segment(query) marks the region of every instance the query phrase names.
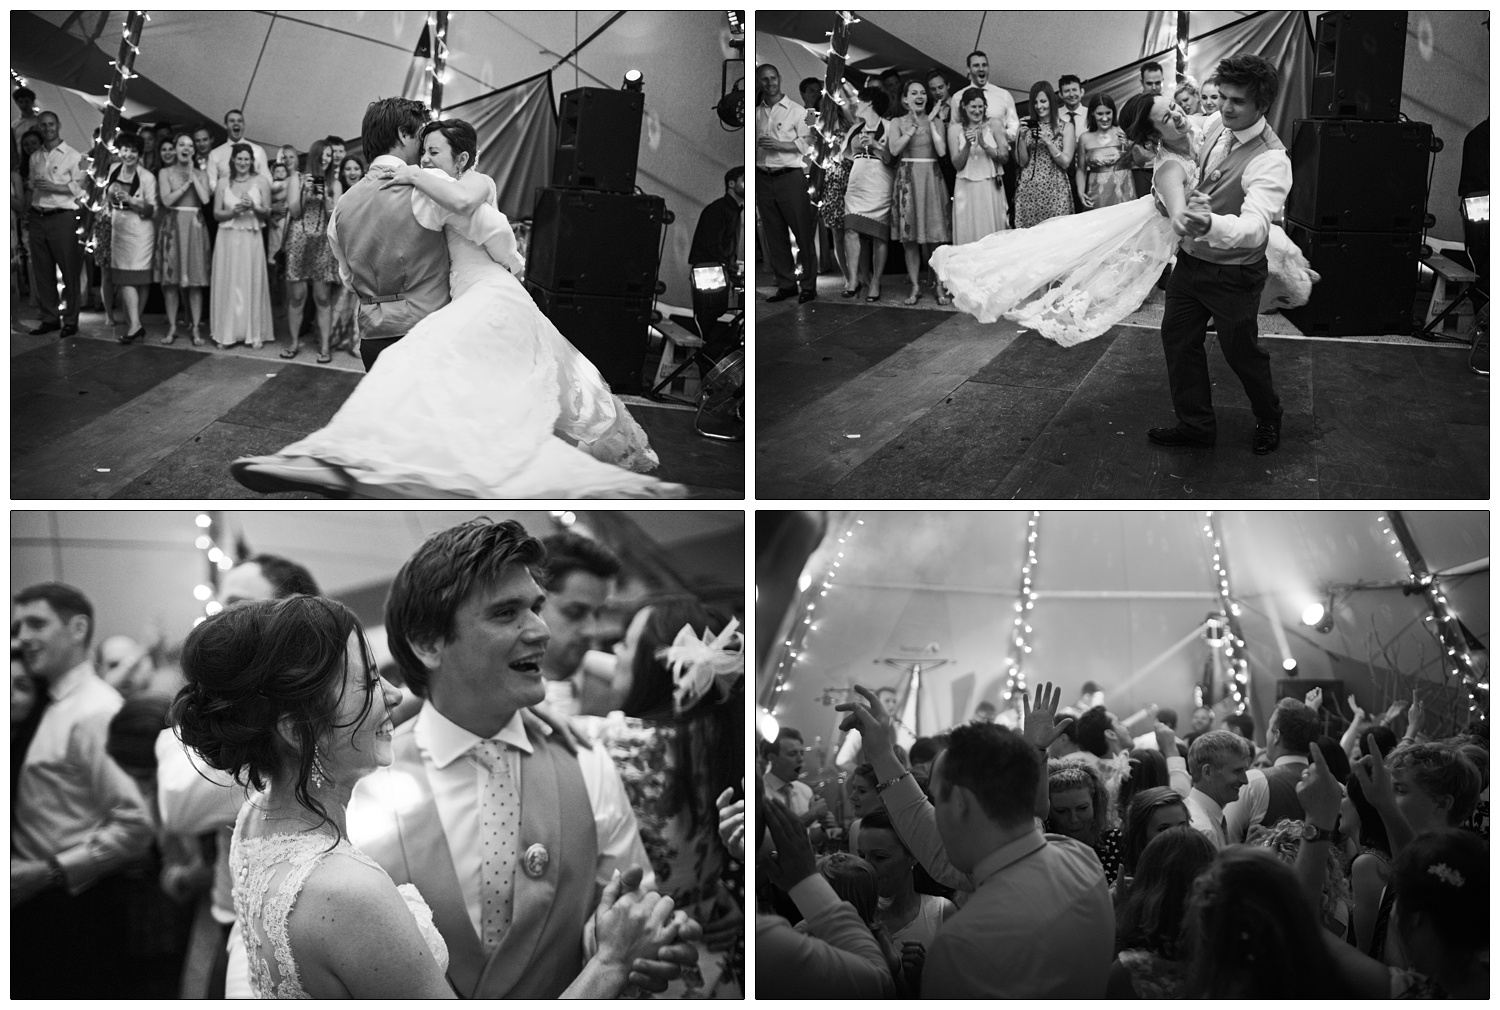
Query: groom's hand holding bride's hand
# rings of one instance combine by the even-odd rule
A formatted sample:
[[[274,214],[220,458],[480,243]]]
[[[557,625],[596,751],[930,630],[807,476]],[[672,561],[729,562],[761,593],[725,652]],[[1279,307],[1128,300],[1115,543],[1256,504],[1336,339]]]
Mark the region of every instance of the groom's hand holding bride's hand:
[[[1197,238],[1207,234],[1211,226],[1211,207],[1208,197],[1200,191],[1195,190],[1189,196],[1187,206],[1180,218],[1180,234]],[[1174,230],[1179,230],[1179,220],[1174,218]]]

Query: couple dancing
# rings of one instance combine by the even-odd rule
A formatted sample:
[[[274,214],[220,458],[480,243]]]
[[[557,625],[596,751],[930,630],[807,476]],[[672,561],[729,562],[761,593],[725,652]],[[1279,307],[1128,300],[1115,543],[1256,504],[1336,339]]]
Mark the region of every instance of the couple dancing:
[[[370,103],[361,125],[370,171],[341,198],[329,221],[328,235],[344,284],[358,296],[362,355],[368,374],[327,426],[271,456],[238,458],[230,467],[234,478],[260,493],[311,489],[334,497],[397,498],[612,498],[681,497],[685,489],[644,475],[659,463],[644,432],[591,364],[537,308],[519,279],[525,268],[508,220],[497,210],[494,182],[474,169],[478,142],[473,127],[460,120],[429,121],[425,104],[393,97]]]
[[[1251,447],[1255,454],[1271,453],[1279,446],[1282,409],[1273,385],[1269,353],[1258,341],[1257,314],[1263,308],[1304,305],[1318,276],[1273,220],[1279,217],[1292,181],[1291,160],[1264,117],[1280,89],[1276,66],[1258,55],[1235,55],[1219,63],[1220,117],[1200,131],[1166,95],[1141,95],[1128,101],[1120,118],[1132,143],[1157,145],[1152,197],[1051,219],[1029,229],[997,232],[968,245],[939,247],[931,264],[959,307],[986,323],[1005,316],[1067,347],[1098,336],[1140,307],[1174,255],[1161,331],[1177,425],[1147,431],[1153,444],[1209,449],[1217,440],[1205,343],[1208,320],[1213,317],[1221,350],[1246,390],[1256,421]]]
[[[215,773],[250,786],[236,818],[229,858],[237,926],[231,936],[227,991],[269,997],[613,998],[630,987],[662,992],[673,979],[698,980],[704,927],[652,888],[671,887],[684,904],[694,900],[684,881],[654,881],[636,817],[608,752],[580,744],[566,725],[530,711],[546,695],[541,663],[549,637],[533,572],[545,565],[546,549],[517,523],[477,519],[431,536],[397,574],[387,600],[386,627],[392,651],[422,708],[397,728],[390,712],[401,696],[379,677],[357,617],[336,600],[304,595],[232,605],[192,629],[181,660],[187,681],[172,711],[179,736]],[[637,629],[629,639],[667,659],[679,681],[696,679],[697,697],[714,697],[716,649],[676,642],[664,650]],[[697,627],[684,627],[678,639],[697,638]]]

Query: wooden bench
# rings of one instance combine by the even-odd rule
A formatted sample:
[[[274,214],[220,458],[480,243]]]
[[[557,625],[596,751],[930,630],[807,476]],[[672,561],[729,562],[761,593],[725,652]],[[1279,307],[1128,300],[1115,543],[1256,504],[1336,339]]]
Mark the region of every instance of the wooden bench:
[[[1481,293],[1471,289],[1479,279],[1474,272],[1438,252],[1423,262],[1435,273],[1435,286],[1422,333],[1431,334],[1441,325],[1443,334],[1465,337],[1473,326],[1474,313],[1480,304]]]

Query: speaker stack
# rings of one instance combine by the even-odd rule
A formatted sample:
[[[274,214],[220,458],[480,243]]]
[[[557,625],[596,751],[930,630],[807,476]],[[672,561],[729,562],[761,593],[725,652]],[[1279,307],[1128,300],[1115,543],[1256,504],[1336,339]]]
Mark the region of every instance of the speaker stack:
[[[1317,18],[1311,118],[1297,121],[1289,152],[1294,179],[1286,207],[1286,231],[1320,276],[1307,305],[1283,313],[1306,334],[1329,336],[1411,334],[1422,233],[1426,223],[1427,177],[1430,153],[1435,150],[1432,125],[1399,119],[1407,20],[1406,11],[1331,11]]]
[[[616,393],[640,392],[657,284],[662,227],[672,219],[662,198],[634,192],[643,104],[642,92],[582,87],[562,94],[558,142],[550,187],[539,188],[535,202],[525,285],[544,314],[598,369]]]

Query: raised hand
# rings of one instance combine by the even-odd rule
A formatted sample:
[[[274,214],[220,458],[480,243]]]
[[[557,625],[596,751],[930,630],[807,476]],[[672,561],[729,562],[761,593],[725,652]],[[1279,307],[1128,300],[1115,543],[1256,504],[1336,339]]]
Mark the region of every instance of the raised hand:
[[[1398,699],[1391,704],[1381,718],[1381,725],[1387,725],[1396,719],[1406,710],[1407,702]]]
[[[1061,690],[1048,681],[1036,689],[1036,704],[1033,709],[1028,693],[1022,693],[1023,721],[1022,735],[1037,748],[1046,749],[1074,721],[1072,717],[1066,717],[1060,724],[1055,721],[1056,712],[1061,698]]]
[[[1366,721],[1368,717],[1366,712],[1359,706],[1354,695],[1351,693],[1346,699],[1349,707],[1353,715],[1353,725],[1360,725]]]
[[[734,801],[734,790],[731,786],[719,795],[716,800],[719,816],[719,832],[721,840],[732,857],[743,862],[745,857],[745,826],[746,820],[744,800]]]
[[[764,863],[769,880],[784,891],[790,891],[792,887],[816,872],[816,865],[812,846],[804,829],[795,815],[780,802],[768,801],[765,807],[771,838],[771,848]]]
[[[1296,793],[1306,815],[1308,823],[1329,830],[1336,824],[1343,798],[1343,791],[1336,778],[1328,767],[1319,747],[1313,745],[1310,749],[1310,764],[1296,786]]]
[[[1178,756],[1176,733],[1163,723],[1157,722],[1155,729],[1155,737],[1160,751],[1164,757]]]
[[[1322,691],[1320,687],[1316,687],[1308,691],[1305,697],[1305,704],[1311,708],[1316,709],[1321,706],[1322,698]]]
[[[1358,777],[1364,794],[1371,804],[1384,813],[1387,807],[1393,808],[1395,800],[1394,788],[1389,771],[1386,767],[1384,756],[1377,741],[1372,736],[1369,740],[1370,752],[1352,764],[1352,772]]]
[[[1408,729],[1405,735],[1407,739],[1416,739],[1422,732],[1425,721],[1425,707],[1414,688],[1412,695],[1412,700],[1408,712]]]
[[[874,691],[857,684],[853,689],[863,700],[846,702],[835,706],[835,710],[851,713],[840,724],[840,730],[860,729],[864,749],[886,750],[893,747],[894,740],[891,717]]]

